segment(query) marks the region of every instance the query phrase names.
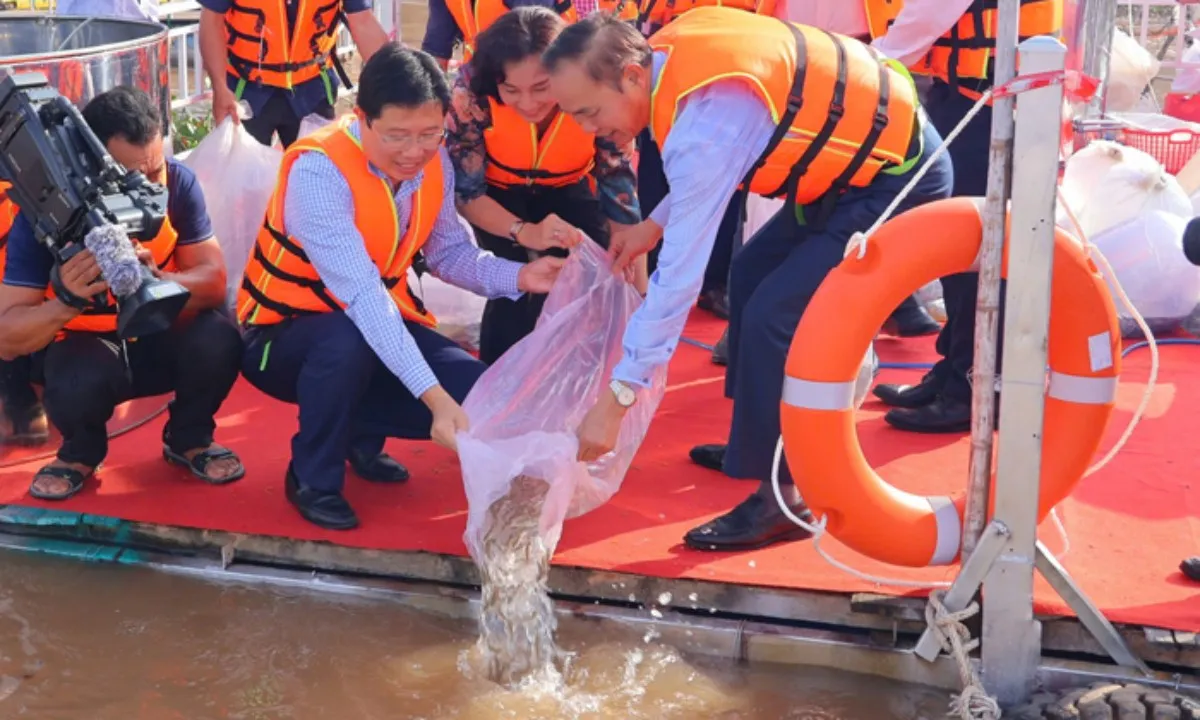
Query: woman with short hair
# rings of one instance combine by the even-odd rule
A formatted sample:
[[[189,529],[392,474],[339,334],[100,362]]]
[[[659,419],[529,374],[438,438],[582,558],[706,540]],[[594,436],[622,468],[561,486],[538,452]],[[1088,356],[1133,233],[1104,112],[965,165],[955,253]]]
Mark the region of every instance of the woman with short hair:
[[[448,121],[448,149],[455,167],[458,210],[474,226],[479,246],[501,257],[524,262],[545,254],[563,255],[585,235],[606,248],[610,235],[610,222],[630,226],[641,221],[634,172],[631,165],[632,145],[623,149],[588,132],[558,107],[549,94],[549,78],[541,63],[541,54],[567,25],[564,19],[543,7],[521,7],[507,12],[478,37],[474,54],[455,81]],[[533,329],[547,296],[527,294],[516,300],[494,299],[486,304],[481,327],[480,358],[490,364]],[[638,286],[644,289],[644,264]]]

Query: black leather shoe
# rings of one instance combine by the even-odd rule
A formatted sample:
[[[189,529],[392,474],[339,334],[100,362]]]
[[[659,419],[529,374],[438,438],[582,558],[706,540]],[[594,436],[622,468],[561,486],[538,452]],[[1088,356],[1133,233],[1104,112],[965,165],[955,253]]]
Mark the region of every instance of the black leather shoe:
[[[782,542],[805,540],[812,536],[808,531],[798,526],[783,514],[773,497],[769,498],[756,493],[727,513],[688,532],[684,538],[685,544],[692,549],[707,551],[744,551],[758,549]],[[812,522],[812,514],[802,505],[792,508],[793,512],[807,522]]]
[[[926,336],[936,334],[941,331],[941,325],[930,316],[926,310],[922,307],[910,296],[885,322],[882,328],[883,332],[893,336],[902,338]]]
[[[1196,582],[1200,582],[1200,555],[1186,559],[1180,563],[1180,571],[1189,579]]]
[[[728,366],[728,326],[719,340],[715,345],[712,352],[711,360],[713,364],[724,366]]]
[[[969,432],[971,427],[971,403],[939,397],[932,402],[918,408],[896,408],[887,412],[884,417],[887,423],[898,429],[906,431],[931,434]]]
[[[889,384],[881,384],[873,387],[873,394],[885,404],[891,407],[902,408],[917,408],[925,406],[936,400],[944,385],[943,380],[929,371],[917,385]]]
[[[352,469],[359,477],[370,482],[385,483],[404,483],[411,477],[409,471],[397,461],[386,453],[382,452],[372,457],[352,450],[348,459]]]
[[[287,499],[306,520],[322,528],[333,530],[348,530],[357,527],[359,523],[357,516],[342,494],[320,491],[300,485],[291,465],[289,464],[285,485]]]
[[[726,448],[726,444],[707,444],[695,446],[689,452],[690,459],[695,463],[700,466],[711,470],[722,471]]]
[[[705,292],[700,295],[697,302],[698,307],[711,313],[721,319],[727,320],[729,316],[729,312],[725,288],[716,288]]]

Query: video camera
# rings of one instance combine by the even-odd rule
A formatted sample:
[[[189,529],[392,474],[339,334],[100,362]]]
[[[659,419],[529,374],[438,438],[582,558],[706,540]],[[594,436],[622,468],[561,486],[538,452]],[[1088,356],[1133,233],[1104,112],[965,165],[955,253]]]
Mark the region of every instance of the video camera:
[[[88,126],[78,109],[52,87],[42,73],[24,73],[0,79],[0,175],[11,184],[8,194],[32,225],[36,236],[55,256],[51,287],[63,302],[83,310],[108,308],[111,301],[107,293],[88,299],[75,297],[61,283],[58,266],[85,249],[91,249],[117,303],[117,334],[125,339],[148,335],[168,329],[186,304],[191,293],[175,282],[155,278],[150,269],[137,261],[130,238],[149,241],[158,234],[166,217],[167,189],[149,182],[141,172],[127,170],[115,162]]]

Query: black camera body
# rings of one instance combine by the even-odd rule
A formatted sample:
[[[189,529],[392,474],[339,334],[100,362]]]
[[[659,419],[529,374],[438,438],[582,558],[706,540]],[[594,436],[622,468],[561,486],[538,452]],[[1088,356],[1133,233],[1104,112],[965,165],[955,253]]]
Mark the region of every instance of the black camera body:
[[[8,195],[30,222],[39,241],[49,249],[56,261],[52,279],[56,294],[68,304],[99,309],[109,308],[110,299],[107,293],[88,299],[76,298],[61,285],[57,267],[85,249],[84,240],[92,230],[105,226],[120,227],[130,239],[149,241],[158,234],[166,217],[168,193],[165,187],[148,181],[141,172],[126,170],[112,158],[72,103],[58,93],[40,72],[9,75],[0,80],[0,175],[11,184]],[[117,304],[118,334],[123,338],[137,337],[169,329],[191,294],[175,282],[155,278],[149,268],[141,267],[141,281],[135,290],[122,294],[113,293]]]

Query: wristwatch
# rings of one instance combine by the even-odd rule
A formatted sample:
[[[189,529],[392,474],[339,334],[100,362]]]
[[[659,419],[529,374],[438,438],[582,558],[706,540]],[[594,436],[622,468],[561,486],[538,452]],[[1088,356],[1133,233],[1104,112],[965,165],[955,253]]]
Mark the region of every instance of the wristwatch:
[[[629,408],[636,402],[636,395],[634,390],[624,383],[618,380],[611,380],[610,387],[619,405],[623,408]]]
[[[510,228],[509,233],[510,239],[515,243],[520,244],[518,238],[519,232],[523,229],[527,222],[517,219]]]

